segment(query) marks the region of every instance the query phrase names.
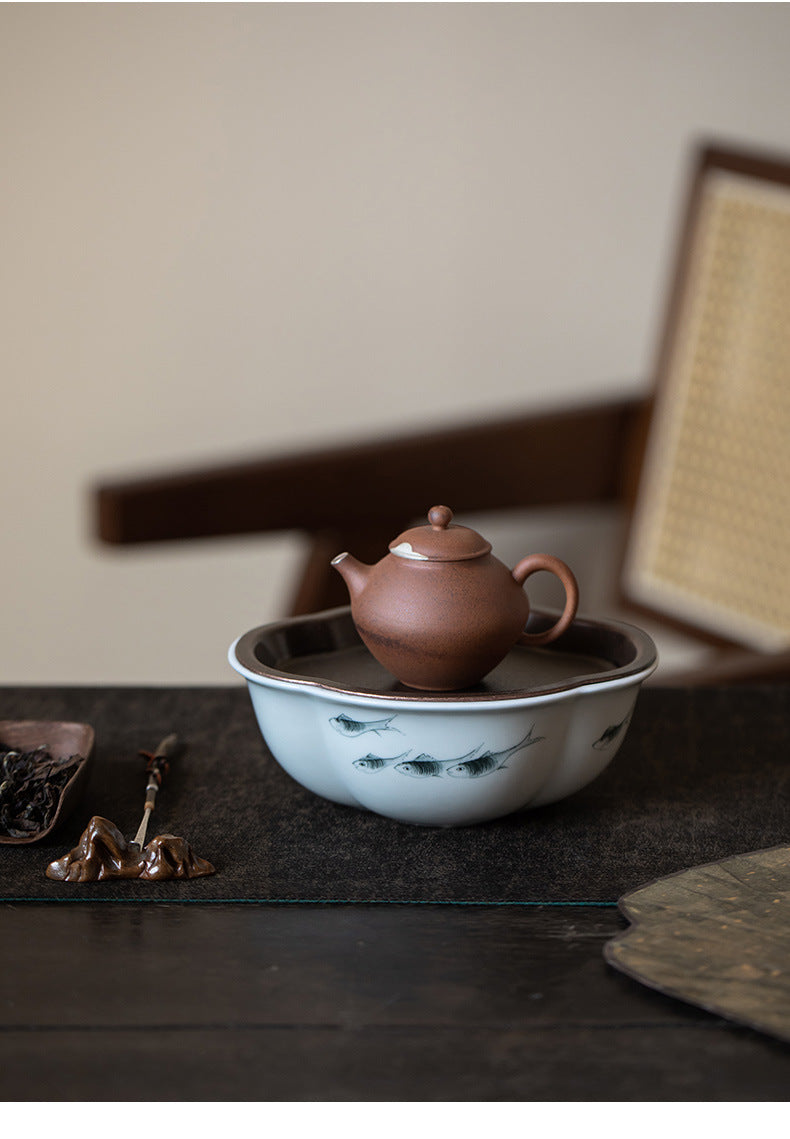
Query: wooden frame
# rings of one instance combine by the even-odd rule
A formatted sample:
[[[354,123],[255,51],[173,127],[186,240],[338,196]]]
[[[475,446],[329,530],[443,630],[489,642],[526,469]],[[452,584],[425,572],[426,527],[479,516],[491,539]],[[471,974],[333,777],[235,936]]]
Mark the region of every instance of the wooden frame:
[[[696,164],[657,369],[657,384],[624,563],[622,588],[625,600],[680,627],[770,653],[790,646],[790,225],[790,162],[711,146],[702,149]]]
[[[423,516],[428,506],[445,500],[458,512],[621,500],[624,493],[624,459],[643,412],[644,401],[628,398],[615,402],[408,435],[397,438],[242,461],[232,464],[102,483],[95,490],[96,529],[101,540],[115,544],[167,541],[291,530],[307,532],[312,543],[289,610],[295,615],[347,603],[347,590],[329,560],[340,551],[351,548],[361,560],[377,561],[409,519]]]

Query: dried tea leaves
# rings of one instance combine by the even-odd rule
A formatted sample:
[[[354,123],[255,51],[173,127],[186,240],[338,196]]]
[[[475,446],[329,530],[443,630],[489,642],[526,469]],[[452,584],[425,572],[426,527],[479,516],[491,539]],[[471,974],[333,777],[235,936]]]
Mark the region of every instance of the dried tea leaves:
[[[45,832],[53,821],[64,789],[77,770],[84,757],[76,755],[55,760],[43,744],[32,751],[20,751],[0,742],[0,835],[15,838],[27,838]]]

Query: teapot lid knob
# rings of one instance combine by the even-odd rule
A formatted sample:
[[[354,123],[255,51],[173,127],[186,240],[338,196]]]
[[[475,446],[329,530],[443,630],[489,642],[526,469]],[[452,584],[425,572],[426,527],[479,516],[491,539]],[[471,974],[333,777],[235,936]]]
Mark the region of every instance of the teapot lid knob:
[[[433,530],[443,530],[448,527],[453,518],[453,512],[449,507],[442,505],[438,505],[431,508],[428,513],[428,519]]]

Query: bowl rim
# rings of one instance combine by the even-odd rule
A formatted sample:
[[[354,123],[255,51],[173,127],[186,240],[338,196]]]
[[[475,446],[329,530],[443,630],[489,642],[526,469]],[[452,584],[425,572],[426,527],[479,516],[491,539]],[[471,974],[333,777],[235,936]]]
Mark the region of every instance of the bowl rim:
[[[642,683],[658,666],[658,653],[652,638],[638,627],[619,621],[576,617],[570,627],[578,631],[625,638],[634,649],[633,658],[626,664],[567,680],[514,692],[439,692],[401,691],[381,692],[373,689],[344,687],[341,683],[322,677],[291,673],[263,663],[254,652],[262,638],[280,634],[284,630],[312,624],[350,620],[350,605],[278,620],[251,629],[234,640],[227,653],[230,666],[251,684],[279,689],[312,690],[327,700],[382,705],[409,705],[413,707],[446,709],[451,706],[481,709],[567,698],[583,690],[601,688],[612,689]],[[530,621],[551,624],[555,619],[555,614],[537,608],[530,616]]]

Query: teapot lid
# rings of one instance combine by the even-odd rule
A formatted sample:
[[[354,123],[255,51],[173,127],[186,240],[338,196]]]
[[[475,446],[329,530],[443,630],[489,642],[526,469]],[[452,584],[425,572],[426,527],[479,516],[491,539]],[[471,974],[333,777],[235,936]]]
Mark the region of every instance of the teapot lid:
[[[468,527],[452,524],[453,513],[447,506],[433,506],[428,513],[429,526],[420,526],[406,530],[390,543],[389,551],[397,556],[412,560],[449,561],[469,560],[491,552],[491,546],[480,534]]]

